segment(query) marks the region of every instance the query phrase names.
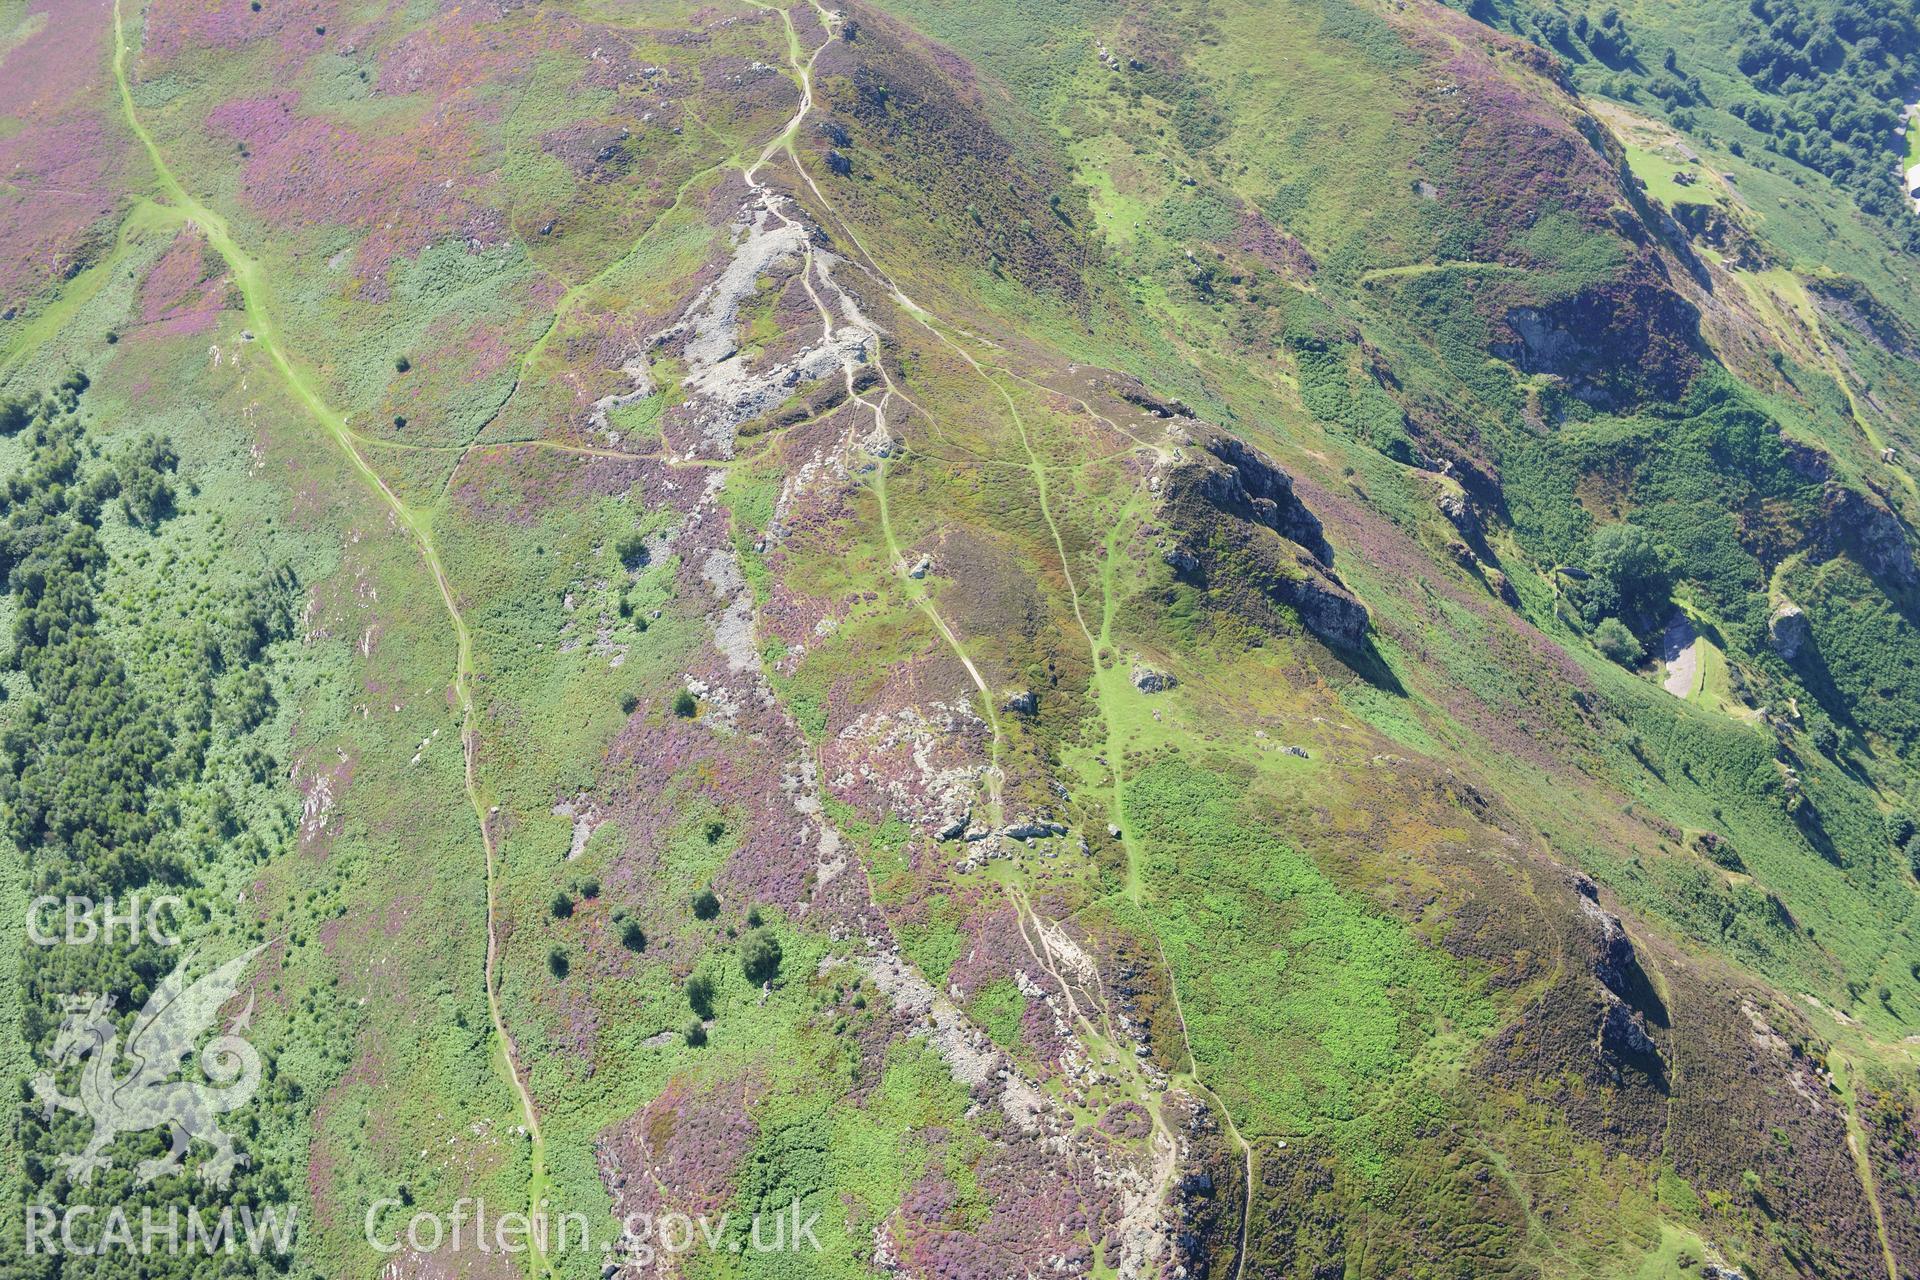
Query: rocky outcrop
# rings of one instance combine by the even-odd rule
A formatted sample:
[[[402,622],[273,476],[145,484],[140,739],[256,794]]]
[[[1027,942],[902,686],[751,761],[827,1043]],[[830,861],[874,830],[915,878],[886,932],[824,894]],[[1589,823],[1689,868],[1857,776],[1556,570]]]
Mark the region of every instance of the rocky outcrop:
[[[1808,539],[1815,557],[1825,560],[1842,553],[1851,555],[1884,586],[1905,590],[1920,584],[1912,548],[1902,521],[1878,495],[1856,489],[1835,478],[1832,457],[1821,448],[1782,436],[1786,464],[1791,473],[1806,482],[1821,484],[1818,511],[1808,525]]]
[[[1602,1052],[1618,1058],[1632,1060],[1658,1057],[1658,1048],[1647,1031],[1642,1016],[1622,1001],[1608,1002],[1598,1037]]]
[[[1181,400],[1164,400],[1154,395],[1143,387],[1136,385],[1125,385],[1118,388],[1116,393],[1125,401],[1161,419],[1190,418],[1194,416],[1191,409]]]
[[[1332,549],[1325,539],[1321,522],[1294,493],[1292,477],[1247,443],[1223,433],[1214,433],[1203,439],[1202,446],[1229,470],[1211,472],[1207,481],[1211,496],[1229,509],[1271,529],[1305,548],[1323,565],[1332,565]]]
[[[1493,555],[1486,541],[1486,528],[1479,507],[1469,492],[1452,487],[1449,482],[1465,483],[1453,475],[1454,463],[1441,462],[1442,471],[1429,479],[1434,508],[1460,535],[1448,543],[1447,553],[1463,570],[1479,578],[1496,597],[1511,607],[1519,607],[1519,596],[1506,574],[1492,563]]]
[[[1812,636],[1810,626],[1802,610],[1790,601],[1782,603],[1774,609],[1769,618],[1768,627],[1768,643],[1782,659],[1792,662]]]
[[[1281,596],[1294,606],[1307,630],[1335,647],[1349,650],[1359,648],[1365,640],[1371,619],[1364,606],[1341,584],[1329,574],[1310,575],[1289,583],[1290,589]]]
[[[1911,329],[1861,282],[1847,277],[1809,277],[1806,282],[1807,290],[1822,310],[1856,331],[1887,353],[1911,358],[1920,353],[1920,343]]]
[[[1669,401],[1680,394],[1700,366],[1696,346],[1698,314],[1692,305],[1664,285],[1650,282],[1626,282],[1590,288],[1569,299],[1542,306],[1520,306],[1503,316],[1510,337],[1493,345],[1493,354],[1530,374],[1545,373],[1561,378],[1575,397],[1600,406],[1615,407],[1650,398]]]
[[[1570,876],[1579,909],[1587,924],[1590,946],[1589,965],[1592,975],[1605,989],[1602,999],[1603,1010],[1595,1037],[1595,1047],[1602,1059],[1658,1070],[1661,1062],[1658,1048],[1647,1029],[1645,1017],[1636,1002],[1658,1009],[1658,998],[1649,999],[1652,988],[1639,964],[1637,954],[1621,920],[1598,903],[1598,885],[1588,876],[1577,872]]]
[[[1902,590],[1920,586],[1920,576],[1904,524],[1880,496],[1855,488],[1834,477],[1833,458],[1820,447],[1782,436],[1787,469],[1802,481],[1821,485],[1818,511],[1808,523],[1807,534],[1811,550],[1817,559],[1828,559],[1843,553],[1850,555],[1885,587]]]
[[[1820,550],[1829,556],[1843,550],[1851,553],[1869,573],[1887,585],[1904,590],[1920,584],[1907,534],[1897,516],[1879,499],[1829,479],[1823,488],[1820,519]]]
[[[1823,450],[1782,434],[1780,438],[1789,470],[1803,480],[1818,481],[1826,480],[1831,473],[1831,457]]]
[[[732,245],[727,263],[691,300],[673,323],[653,333],[648,341],[657,352],[683,361],[682,402],[671,408],[662,430],[677,434],[706,458],[732,458],[743,428],[781,406],[803,388],[827,381],[842,383],[869,367],[880,336],[852,296],[831,277],[834,265],[843,261],[822,245],[816,233],[785,197],[772,191],[755,191],[741,204],[731,229]],[[767,289],[769,280],[787,281],[810,265],[837,306],[819,339],[782,349],[775,357],[742,346],[742,312]],[[609,410],[654,390],[641,361],[627,369],[634,384],[628,392],[597,402],[593,422],[603,425]]]
[[[1595,977],[1616,996],[1625,996],[1635,976],[1637,960],[1632,943],[1619,918],[1607,912],[1594,901],[1583,897],[1580,901],[1582,910],[1592,924],[1592,944],[1591,969]]]
[[[1501,600],[1511,607],[1519,607],[1520,601],[1518,593],[1505,573],[1498,569],[1482,564],[1482,574],[1488,585]]]
[[[1483,537],[1483,529],[1479,518],[1470,501],[1462,494],[1443,490],[1435,499],[1435,507],[1468,542],[1479,542]]]
[[[1222,604],[1255,614],[1271,612],[1275,604],[1292,610],[1306,630],[1336,648],[1355,650],[1364,643],[1370,622],[1366,609],[1331,569],[1333,554],[1318,518],[1299,498],[1290,475],[1248,443],[1201,423],[1194,423],[1174,461],[1160,475],[1161,510],[1172,537],[1162,554],[1180,579],[1211,591]]]
[[[1598,886],[1590,876],[1575,872],[1571,878],[1581,913],[1587,921],[1592,945],[1591,968],[1595,977],[1614,995],[1624,997],[1641,977],[1634,948],[1620,919],[1598,903]]]
[[[1694,243],[1718,252],[1729,269],[1740,271],[1764,271],[1775,265],[1773,256],[1764,244],[1736,218],[1720,205],[1689,202],[1675,203],[1671,213],[1674,221]]]
[[[1177,677],[1151,668],[1136,665],[1131,671],[1130,680],[1137,690],[1149,694],[1169,691],[1178,685]]]

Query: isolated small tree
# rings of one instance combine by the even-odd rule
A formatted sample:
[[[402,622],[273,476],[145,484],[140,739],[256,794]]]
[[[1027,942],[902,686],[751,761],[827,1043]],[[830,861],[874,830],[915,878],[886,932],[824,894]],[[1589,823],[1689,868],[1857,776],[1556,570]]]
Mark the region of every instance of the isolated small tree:
[[[626,949],[633,952],[643,952],[647,946],[647,939],[643,928],[637,920],[630,918],[625,918],[618,923],[618,933],[620,944]]]
[[[36,406],[34,401],[20,396],[10,396],[0,399],[0,436],[12,437],[22,431],[33,417]]]
[[[557,891],[553,896],[550,902],[550,914],[557,919],[564,919],[573,916],[575,906],[573,898],[564,891]]]
[[[125,516],[135,526],[151,529],[172,512],[175,496],[172,486],[165,476],[177,469],[178,457],[169,438],[148,433],[123,456],[117,469],[118,487]]]
[[[410,360],[406,355],[403,354],[396,357],[394,364],[397,372],[404,373],[409,372],[412,366]]]
[[[1916,831],[1915,819],[1910,811],[1902,806],[1892,810],[1885,815],[1884,826],[1890,844],[1896,849],[1905,849],[1913,839]]]
[[[685,992],[688,1003],[693,1012],[703,1019],[713,1017],[714,984],[710,978],[701,974],[696,974],[689,978],[685,986]]]
[[[1599,624],[1594,633],[1595,647],[1608,659],[1624,667],[1632,667],[1640,661],[1644,654],[1643,646],[1628,627],[1618,619],[1609,617]]]
[[[705,1044],[707,1039],[706,1029],[699,1019],[689,1021],[683,1032],[684,1043],[690,1047],[699,1047]]]
[[[748,934],[741,946],[741,965],[746,978],[755,985],[764,985],[777,976],[782,958],[782,950],[776,938],[765,929],[756,929]]]
[[[691,904],[694,916],[701,921],[711,921],[718,915],[720,907],[719,900],[711,888],[702,888],[693,895]]]
[[[681,718],[694,718],[698,708],[698,703],[694,695],[689,689],[683,688],[677,694],[672,705],[674,714]]]
[[[619,538],[615,546],[616,555],[622,565],[630,571],[636,571],[647,566],[650,561],[650,556],[643,535],[635,531],[626,534]]]
[[[558,979],[566,979],[570,970],[570,959],[565,949],[559,946],[555,946],[549,950],[548,959],[548,966],[554,977]]]

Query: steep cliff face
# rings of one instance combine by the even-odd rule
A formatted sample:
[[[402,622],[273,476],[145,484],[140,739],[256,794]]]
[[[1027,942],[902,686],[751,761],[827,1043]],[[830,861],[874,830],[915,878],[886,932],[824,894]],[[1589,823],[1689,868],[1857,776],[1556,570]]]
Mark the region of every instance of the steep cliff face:
[[[1804,517],[1788,535],[1793,539],[1791,549],[1808,551],[1817,563],[1843,555],[1850,557],[1891,591],[1904,591],[1919,583],[1914,562],[1913,535],[1893,509],[1887,496],[1836,475],[1836,459],[1827,449],[1782,437],[1777,444],[1777,463],[1804,488]]]
[[[1912,589],[1920,580],[1916,574],[1911,535],[1882,499],[1844,484],[1828,481],[1823,487],[1817,546],[1828,557],[1843,551],[1853,554],[1869,572],[1895,590]]]
[[[1354,650],[1365,642],[1368,612],[1332,569],[1333,553],[1318,518],[1295,493],[1292,478],[1259,450],[1209,425],[1194,420],[1172,435],[1180,446],[1159,477],[1159,495],[1171,542],[1163,556],[1181,579],[1207,591],[1212,597],[1263,619],[1274,619],[1277,605],[1291,614],[1310,633],[1340,650]]]
[[[1219,432],[1209,432],[1202,438],[1201,446],[1226,468],[1222,471],[1209,470],[1209,478],[1198,486],[1217,507],[1270,528],[1309,551],[1324,567],[1332,568],[1333,552],[1325,537],[1320,521],[1295,494],[1292,478],[1258,450],[1236,438]]]
[[[1699,368],[1697,312],[1680,294],[1660,283],[1599,284],[1561,302],[1513,307],[1500,319],[1507,336],[1496,336],[1489,350],[1529,374],[1546,374],[1561,381],[1572,395],[1597,407],[1622,408],[1647,400],[1672,400],[1681,394]]]

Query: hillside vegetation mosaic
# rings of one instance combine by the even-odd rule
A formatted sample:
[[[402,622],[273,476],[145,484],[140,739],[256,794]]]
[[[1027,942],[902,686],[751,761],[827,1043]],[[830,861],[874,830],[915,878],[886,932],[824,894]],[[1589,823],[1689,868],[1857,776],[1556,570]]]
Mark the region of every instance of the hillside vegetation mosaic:
[[[1903,0],[439,0],[0,0],[0,1277],[347,1280],[1743,1280],[1920,1279],[1920,9]]]

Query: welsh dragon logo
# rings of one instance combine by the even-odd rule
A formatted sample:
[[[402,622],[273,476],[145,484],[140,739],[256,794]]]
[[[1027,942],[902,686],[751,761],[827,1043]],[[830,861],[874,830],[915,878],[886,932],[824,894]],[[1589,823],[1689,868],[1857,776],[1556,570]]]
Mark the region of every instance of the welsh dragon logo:
[[[253,1008],[252,999],[226,1030],[199,1050],[199,1068],[211,1084],[175,1077],[184,1071],[199,1039],[238,989],[242,975],[265,944],[225,963],[190,985],[185,975],[196,957],[190,952],[148,998],[122,1047],[111,1015],[112,997],[87,994],[65,998],[65,1012],[49,1056],[55,1069],[36,1075],[31,1084],[49,1119],[57,1108],[90,1118],[93,1133],[80,1153],[60,1155],[58,1162],[75,1186],[90,1185],[95,1171],[112,1166],[105,1152],[119,1135],[167,1127],[172,1131],[169,1153],[137,1164],[136,1178],[141,1185],[179,1169],[195,1139],[214,1149],[198,1170],[199,1177],[220,1189],[228,1188],[234,1169],[249,1162],[215,1119],[250,1102],[260,1083],[261,1061],[257,1052],[239,1033],[247,1029]],[[59,1093],[55,1073],[83,1059],[76,1096]]]

